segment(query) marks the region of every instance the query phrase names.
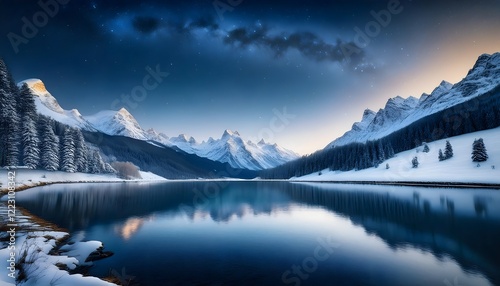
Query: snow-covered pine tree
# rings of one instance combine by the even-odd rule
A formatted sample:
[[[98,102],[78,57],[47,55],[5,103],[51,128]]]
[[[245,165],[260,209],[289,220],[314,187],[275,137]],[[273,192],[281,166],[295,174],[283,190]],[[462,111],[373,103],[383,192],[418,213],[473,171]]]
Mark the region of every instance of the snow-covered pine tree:
[[[19,128],[19,117],[16,111],[16,101],[18,90],[6,65],[1,58],[0,61],[0,166],[14,166],[19,164],[19,139],[18,134]]]
[[[24,119],[24,116],[29,116],[32,120],[36,121],[37,116],[37,112],[35,103],[34,96],[26,83],[23,83],[19,89],[19,94],[17,104],[17,109],[20,117]]]
[[[439,156],[438,154],[439,161],[441,161],[445,160],[445,158],[441,149],[439,149]]]
[[[471,157],[473,162],[482,162],[487,161],[488,157],[484,142],[482,138],[479,139],[474,141],[473,146],[472,157]]]
[[[39,166],[40,162],[40,154],[39,145],[40,143],[35,123],[29,115],[24,115],[22,119],[21,134],[22,140],[22,144],[21,144],[23,152],[22,154],[23,159],[22,161],[23,165],[31,169],[35,169]]]
[[[19,118],[15,108],[16,104],[16,95],[9,92],[2,86],[8,85],[8,82],[2,82],[0,85],[0,166],[16,166],[19,162],[19,142],[18,138],[19,124]],[[0,81],[4,78],[1,76]]]
[[[415,156],[412,160],[412,167],[414,168],[418,168],[419,164],[417,156],[416,158]]]
[[[75,160],[75,145],[73,137],[73,132],[68,126],[64,131],[62,139],[61,150],[61,170],[67,172],[73,173],[76,171]]]
[[[424,144],[424,147],[422,152],[427,153],[429,153],[430,149],[427,144]]]
[[[446,141],[445,151],[444,154],[444,158],[447,159],[448,159],[452,158],[454,154],[453,153],[453,149],[451,143],[448,141]]]
[[[59,138],[55,134],[50,121],[51,119],[46,118],[42,118],[40,121],[41,126],[40,133],[41,142],[40,146],[41,158],[41,167],[46,170],[53,171],[58,170],[59,166]]]
[[[381,140],[380,139],[377,143],[377,156],[378,161],[377,163],[379,164],[385,160],[387,159],[386,156]]]
[[[89,172],[92,173],[105,173],[106,166],[102,159],[102,158],[97,150],[92,150],[91,153],[89,163]]]
[[[88,170],[87,153],[88,153],[83,135],[80,129],[74,129],[73,131],[73,135],[75,147],[75,159],[74,157],[75,163],[76,171],[81,172],[87,172]]]
[[[386,156],[386,159],[393,158],[395,154],[395,152],[391,143],[387,143],[389,144],[385,145],[384,152]]]

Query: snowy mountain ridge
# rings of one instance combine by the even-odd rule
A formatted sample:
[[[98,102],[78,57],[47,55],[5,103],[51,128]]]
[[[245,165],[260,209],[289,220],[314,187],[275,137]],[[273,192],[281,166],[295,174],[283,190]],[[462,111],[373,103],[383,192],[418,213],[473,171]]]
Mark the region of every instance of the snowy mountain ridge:
[[[207,141],[199,143],[192,137],[182,134],[176,137],[170,137],[153,129],[144,130],[130,112],[123,108],[117,111],[105,110],[89,116],[82,116],[78,110],[74,109],[68,111],[63,109],[56,100],[47,90],[43,82],[38,79],[29,79],[19,83],[19,85],[26,83],[35,97],[35,102],[38,112],[55,120],[73,127],[89,131],[98,131],[110,135],[123,136],[145,141],[156,145],[156,142],[171,147],[175,146],[182,151],[212,160],[230,164],[233,168],[241,168],[251,170],[258,170],[274,167],[298,158],[298,154],[279,146],[266,143],[262,140],[256,144],[250,141],[245,142],[237,131],[225,130],[221,138],[216,140],[210,137]]]
[[[229,163],[232,167],[253,170],[258,170],[275,167],[295,159],[300,158],[298,154],[274,144],[267,143],[263,140],[256,144],[250,141],[244,141],[238,131],[225,130],[220,139],[214,139],[211,137],[206,141],[199,142],[193,137],[182,134],[177,137],[168,138],[167,136],[161,133],[149,138],[169,146],[174,146],[188,153],[193,154],[213,160],[225,163]],[[160,136],[163,136],[163,140],[161,140]]]
[[[399,96],[389,99],[384,108],[376,112],[369,110],[365,110],[361,121],[353,124],[352,129],[326,146],[325,149],[347,145],[351,143],[361,143],[382,138],[409,125],[414,122],[424,117],[438,112],[467,101],[494,89],[500,85],[500,53],[495,53],[491,55],[484,54],[479,57],[474,66],[468,73],[466,77],[454,85],[443,80],[439,86],[435,88],[431,94],[424,94],[418,99],[411,96],[406,99]]]

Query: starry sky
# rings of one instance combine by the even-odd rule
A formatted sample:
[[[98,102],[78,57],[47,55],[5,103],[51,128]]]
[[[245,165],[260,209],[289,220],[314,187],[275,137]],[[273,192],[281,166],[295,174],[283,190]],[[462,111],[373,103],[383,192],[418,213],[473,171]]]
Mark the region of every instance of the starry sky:
[[[465,76],[480,54],[500,51],[500,0],[412,1],[408,0],[370,1],[262,1],[240,0],[184,1],[103,1],[56,0],[34,1],[0,0],[1,26],[0,55],[9,66],[15,79],[40,78],[64,109],[76,108],[84,115],[90,115],[104,109],[117,109],[124,107],[131,112],[143,128],[153,128],[170,136],[186,133],[200,141],[221,136],[224,129],[238,130],[245,139],[264,139],[303,154],[314,152],[349,130],[353,122],[360,120],[364,109],[369,108],[375,111],[384,106],[387,99],[398,95],[405,97],[430,93],[443,79],[455,83]]]

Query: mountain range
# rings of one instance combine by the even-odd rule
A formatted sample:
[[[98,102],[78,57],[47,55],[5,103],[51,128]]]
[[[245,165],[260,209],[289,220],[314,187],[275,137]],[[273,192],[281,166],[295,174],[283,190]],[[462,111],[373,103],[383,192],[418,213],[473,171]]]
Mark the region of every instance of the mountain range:
[[[206,141],[198,142],[192,137],[182,134],[176,137],[169,137],[152,129],[144,130],[130,112],[124,108],[117,111],[105,110],[89,116],[83,116],[77,109],[65,110],[60,106],[56,99],[46,88],[43,82],[38,79],[29,79],[19,83],[19,85],[26,83],[35,97],[35,104],[39,113],[48,116],[61,123],[90,132],[101,132],[108,135],[117,136],[123,136],[144,141],[154,145],[162,145],[179,149],[184,152],[224,163],[229,163],[233,168],[252,170],[260,170],[277,166],[298,158],[298,154],[274,144],[270,144],[262,140],[257,143],[245,141],[237,131],[225,130],[220,139],[210,138]]]
[[[415,122],[427,116],[457,105],[484,94],[496,88],[500,83],[500,53],[496,53],[491,55],[484,54],[479,57],[474,66],[468,73],[466,77],[459,82],[454,84],[444,81],[429,94],[422,94],[418,99],[411,96],[405,99],[399,96],[389,99],[384,107],[377,112],[367,109],[363,113],[362,120],[353,124],[352,129],[326,146],[326,149],[347,145],[351,143],[363,143],[369,141],[380,139],[406,127]]]

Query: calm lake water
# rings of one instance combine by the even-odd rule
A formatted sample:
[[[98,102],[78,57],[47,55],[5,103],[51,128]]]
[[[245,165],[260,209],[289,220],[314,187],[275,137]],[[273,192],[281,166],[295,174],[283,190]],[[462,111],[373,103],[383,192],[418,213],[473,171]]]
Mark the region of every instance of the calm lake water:
[[[68,229],[76,236],[86,240],[100,240],[115,256],[96,262],[90,274],[104,277],[113,269],[136,277],[135,281],[141,285],[438,285],[447,286],[470,285],[500,285],[500,190],[440,189],[433,188],[263,182],[169,182],[153,184],[141,183],[52,185],[17,193],[17,204],[26,208],[34,214]]]

